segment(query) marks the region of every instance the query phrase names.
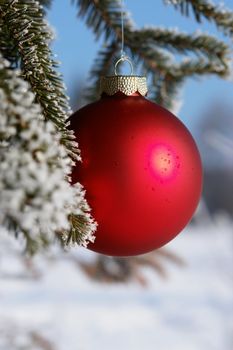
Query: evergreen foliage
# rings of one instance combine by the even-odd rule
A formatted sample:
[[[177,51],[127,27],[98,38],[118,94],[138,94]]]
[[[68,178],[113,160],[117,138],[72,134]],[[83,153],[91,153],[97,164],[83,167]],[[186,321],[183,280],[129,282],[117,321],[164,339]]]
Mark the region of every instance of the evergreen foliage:
[[[71,112],[62,78],[57,71],[57,63],[50,48],[50,44],[53,37],[52,32],[45,19],[46,11],[52,4],[52,0],[0,0],[0,178],[0,225],[15,234],[25,238],[27,251],[34,252],[52,242],[55,237],[66,243],[70,242],[85,246],[92,238],[97,225],[90,215],[90,209],[84,198],[85,191],[79,183],[71,187],[69,175],[74,164],[81,159],[77,143],[69,126],[68,118]],[[127,55],[131,56],[138,67],[138,73],[148,76],[151,94],[150,98],[171,109],[177,104],[177,96],[184,81],[189,77],[213,74],[225,79],[230,73],[230,49],[227,39],[233,35],[233,12],[213,4],[206,0],[173,0],[164,2],[180,11],[182,15],[188,16],[192,12],[199,23],[204,19],[215,23],[217,28],[226,35],[226,41],[210,35],[199,33],[187,34],[174,29],[155,27],[137,28],[128,11],[124,7],[125,49]],[[121,0],[72,0],[78,10],[78,15],[86,21],[86,25],[92,30],[97,40],[104,41],[91,70],[91,78],[87,94],[89,101],[98,97],[99,76],[111,74],[114,62],[119,56],[121,40]]]
[[[165,0],[165,3],[172,4],[176,7],[175,8],[181,11],[182,15],[189,16],[190,12],[190,8],[193,12],[196,20],[200,23],[203,18],[214,22],[219,29],[223,31],[226,35],[232,36],[233,32],[233,12],[224,8],[222,5],[215,5],[211,2],[206,0],[172,0],[174,1]]]
[[[28,1],[24,0],[10,1],[4,1],[0,0],[0,5],[1,23],[0,30],[3,34],[2,39],[5,43],[6,50],[3,53],[8,60],[7,53],[10,50],[9,45],[15,48],[15,55],[14,60],[16,65],[20,60],[20,66],[22,70],[22,76],[30,83],[32,90],[35,94],[37,102],[41,105],[45,119],[53,122],[61,133],[61,139],[68,151],[74,159],[78,158],[78,149],[72,131],[67,130],[67,120],[70,114],[70,109],[64,89],[64,86],[61,78],[54,68],[58,65],[54,59],[49,45],[52,38],[52,33],[43,17],[44,14],[42,8],[37,1]]]
[[[0,225],[6,226],[9,230],[23,235],[26,239],[26,249],[32,253],[51,242],[55,236],[65,242],[72,234],[76,237],[72,241],[85,246],[89,240],[93,240],[93,233],[96,229],[96,225],[89,213],[90,209],[84,198],[84,192],[80,184],[71,187],[69,175],[75,160],[80,160],[79,149],[72,132],[68,128],[68,120],[70,113],[70,109],[62,80],[55,68],[57,64],[54,60],[49,46],[52,36],[51,32],[44,18],[45,13],[39,2],[32,0],[20,0],[6,1],[0,0],[0,51],[2,55],[2,70],[0,91],[2,95],[0,116],[4,127],[1,136],[1,165],[2,175],[0,183],[1,201],[2,206]],[[24,126],[25,122],[28,135],[33,138],[37,139],[38,150],[29,142],[24,142],[25,133]],[[12,129],[13,122],[17,136],[8,135],[8,130]],[[31,102],[31,106],[25,105],[24,100],[27,96]],[[23,196],[16,207],[18,191]],[[46,144],[42,136],[43,129],[47,139]],[[37,150],[45,164],[37,158]],[[14,117],[15,103],[18,103],[18,108]],[[55,130],[58,138],[53,142]],[[16,79],[13,73],[21,75]],[[23,120],[25,114],[29,120]],[[39,123],[36,127],[36,116]],[[46,127],[50,126],[46,135]],[[61,186],[59,195],[57,189]],[[55,177],[56,172],[61,175]],[[34,98],[37,103],[34,107]],[[29,184],[33,185],[30,191]],[[22,88],[16,89],[21,84]],[[21,69],[19,74],[17,67]],[[5,84],[9,79],[9,85]],[[25,85],[27,81],[31,85]],[[57,128],[51,129],[51,125]],[[9,158],[12,153],[13,159]],[[3,57],[8,60],[4,62]],[[37,131],[38,135],[33,133]],[[35,202],[31,199],[35,198]]]
[[[187,34],[177,30],[155,27],[138,29],[132,20],[128,11],[124,8],[125,42],[126,52],[131,56],[140,69],[140,74],[148,76],[148,80],[152,83],[149,90],[152,92],[149,97],[153,100],[161,104],[170,109],[173,109],[177,102],[177,95],[183,82],[189,77],[212,74],[222,77],[227,77],[230,72],[229,56],[230,50],[229,45],[225,42],[213,36],[200,33]],[[113,62],[116,57],[116,52],[120,53],[121,30],[121,0],[100,0],[96,1],[88,0],[73,0],[76,4],[79,10],[78,14],[81,18],[85,18],[87,26],[91,28],[98,40],[104,33],[104,44],[107,48],[100,51],[94,63],[94,67],[91,71],[90,89],[88,89],[90,100],[95,99],[98,91],[98,86],[99,74],[111,74],[112,70]],[[207,1],[181,1],[164,1],[167,3],[171,3],[185,15],[188,15],[188,10],[191,6],[199,22],[203,16],[209,21],[214,21],[219,29],[224,30],[225,34],[232,35],[233,24],[232,20],[233,12],[225,10],[216,6],[212,5]],[[177,59],[177,54],[181,55],[181,58]]]
[[[44,122],[40,106],[34,101],[35,97],[28,84],[20,76],[20,71],[9,69],[9,62],[0,56],[0,148],[0,225],[6,228],[9,232],[25,238],[26,244],[26,250],[32,253],[54,241],[54,238],[64,239],[64,233],[68,234],[72,228],[69,219],[71,215],[82,216],[86,218],[86,214],[89,210],[83,197],[83,193],[80,188],[71,186],[65,178],[70,174],[72,162],[60,141],[60,136],[56,131],[54,124],[50,121]],[[86,232],[85,239],[91,239],[90,232]],[[85,245],[85,240],[81,237],[77,238]],[[80,233],[84,232],[81,227]]]

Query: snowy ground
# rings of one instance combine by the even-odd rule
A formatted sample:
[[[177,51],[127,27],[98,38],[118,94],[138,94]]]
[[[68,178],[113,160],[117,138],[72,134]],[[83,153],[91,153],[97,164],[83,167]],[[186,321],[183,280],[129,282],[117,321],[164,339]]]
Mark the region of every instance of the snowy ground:
[[[149,280],[149,285],[146,289],[136,284],[100,284],[89,279],[65,253],[59,253],[56,258],[36,257],[35,268],[25,265],[20,258],[16,257],[14,248],[7,255],[4,241],[1,245],[0,252],[0,350],[42,350],[156,350],[233,350],[233,241],[232,222],[218,219],[213,224],[190,226],[169,245],[169,249],[175,252],[186,261],[186,267],[179,267],[167,262],[169,278],[165,281],[147,267],[144,272]],[[91,253],[72,250],[69,254],[82,256],[84,258],[90,257]]]

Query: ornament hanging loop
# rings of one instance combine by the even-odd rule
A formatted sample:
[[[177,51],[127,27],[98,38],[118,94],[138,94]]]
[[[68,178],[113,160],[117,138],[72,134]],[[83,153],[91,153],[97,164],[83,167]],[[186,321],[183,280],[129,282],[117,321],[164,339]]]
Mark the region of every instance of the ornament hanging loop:
[[[124,49],[124,13],[123,9],[124,5],[124,0],[121,0],[121,57],[119,58],[115,64],[115,75],[117,76],[119,75],[117,71],[118,66],[120,63],[127,62],[130,66],[131,71],[130,73],[131,77],[134,73],[134,68],[132,62],[128,56],[126,56]]]
[[[131,69],[130,73],[131,77],[134,73],[134,68],[132,63],[130,59],[129,58],[129,57],[122,55],[120,59],[119,58],[115,64],[115,75],[117,76],[119,75],[117,69],[118,69],[118,65],[124,62],[127,62],[130,66],[130,71]]]

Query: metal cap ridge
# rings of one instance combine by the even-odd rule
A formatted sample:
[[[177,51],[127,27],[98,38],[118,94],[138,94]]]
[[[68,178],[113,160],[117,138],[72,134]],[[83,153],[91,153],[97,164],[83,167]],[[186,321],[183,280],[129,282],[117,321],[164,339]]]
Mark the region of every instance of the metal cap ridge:
[[[100,78],[100,93],[106,93],[106,94],[111,96],[117,93],[117,92],[121,92],[126,95],[129,96],[137,92],[142,96],[146,96],[147,92],[148,92],[147,81],[146,77],[142,76],[128,75],[116,75],[114,76],[105,76]]]

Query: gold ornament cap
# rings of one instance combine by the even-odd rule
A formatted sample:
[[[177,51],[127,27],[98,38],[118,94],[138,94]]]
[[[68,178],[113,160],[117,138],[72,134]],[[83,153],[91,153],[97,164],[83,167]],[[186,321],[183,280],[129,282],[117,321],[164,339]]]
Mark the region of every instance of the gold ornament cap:
[[[134,75],[134,69],[133,64],[128,56],[122,54],[115,64],[115,76],[109,76],[101,77],[100,82],[100,94],[105,93],[111,96],[119,92],[120,92],[128,96],[138,92],[143,96],[147,95],[148,90],[146,77]],[[119,64],[125,63],[123,62],[129,63],[131,72],[130,75],[119,75],[117,71]]]
[[[143,96],[144,96],[148,93],[147,82],[146,77],[142,76],[126,75],[116,75],[114,76],[109,76],[101,77],[100,82],[100,93],[106,93],[106,94],[111,96],[117,93],[118,92],[120,92],[128,96],[138,92],[139,93]]]

